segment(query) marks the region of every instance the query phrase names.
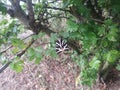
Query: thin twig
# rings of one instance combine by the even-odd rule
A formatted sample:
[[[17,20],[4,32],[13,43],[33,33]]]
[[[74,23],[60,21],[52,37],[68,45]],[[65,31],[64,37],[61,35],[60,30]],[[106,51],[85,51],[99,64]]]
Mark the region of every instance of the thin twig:
[[[30,43],[25,49],[18,53],[13,57],[5,64],[0,68],[0,73],[4,71],[12,62],[12,60],[16,58],[17,57],[21,57],[28,49],[34,42],[36,40],[32,40]]]
[[[0,54],[4,53],[8,50],[14,46],[12,45],[8,46],[7,48],[0,52]]]
[[[98,19],[92,18],[91,17],[92,20],[99,23],[104,24],[104,21]]]
[[[8,50],[14,46],[12,45],[8,46],[7,48],[0,52],[0,54],[4,53]],[[23,40],[27,39],[28,38],[33,35],[35,34],[32,34],[22,39]]]
[[[45,7],[45,8],[57,10],[68,12],[70,12],[70,10],[66,10],[61,8],[53,7]]]
[[[34,42],[36,40],[33,39],[27,47],[16,55],[16,56],[21,57],[28,49]]]
[[[46,18],[46,20],[53,18],[60,18],[71,19],[69,17],[63,16],[59,16],[56,15]]]

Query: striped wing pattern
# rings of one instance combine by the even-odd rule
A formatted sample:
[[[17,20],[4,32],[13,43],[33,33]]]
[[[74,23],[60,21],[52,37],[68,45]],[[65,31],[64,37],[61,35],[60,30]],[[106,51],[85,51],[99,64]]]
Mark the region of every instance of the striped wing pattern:
[[[69,50],[67,43],[61,38],[59,38],[56,42],[56,50],[57,54],[64,53],[66,53],[64,52]]]

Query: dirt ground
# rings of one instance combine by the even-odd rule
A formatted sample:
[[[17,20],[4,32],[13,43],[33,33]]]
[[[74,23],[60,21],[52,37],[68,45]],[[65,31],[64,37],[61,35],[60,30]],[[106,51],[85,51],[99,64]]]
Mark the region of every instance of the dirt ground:
[[[9,68],[7,68],[4,72],[0,74],[0,90],[75,90],[75,78],[77,75],[78,70],[76,66],[72,61],[68,61],[64,62],[65,63],[56,60],[44,59],[46,60],[42,60],[42,61],[39,65],[35,64],[32,62],[25,62],[24,70],[20,73],[17,73]]]
[[[2,73],[0,75],[0,90],[89,90],[89,89],[84,87],[78,86],[76,87],[75,83],[75,79],[77,76],[79,72],[79,70],[75,63],[71,60],[68,57],[67,60],[64,62],[59,61],[57,60],[49,59],[45,58],[47,59],[42,60],[40,64],[35,64],[32,62],[25,61],[24,69],[21,73],[17,73],[9,68],[9,67]],[[109,78],[115,78],[108,82],[108,83],[105,90],[120,90],[120,72],[116,78],[115,74],[111,74]],[[94,87],[93,90],[104,90],[97,87]]]

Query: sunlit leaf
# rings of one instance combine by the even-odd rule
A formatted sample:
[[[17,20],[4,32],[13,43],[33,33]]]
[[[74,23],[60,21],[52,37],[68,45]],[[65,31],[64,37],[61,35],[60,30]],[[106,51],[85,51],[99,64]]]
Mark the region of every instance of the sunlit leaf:
[[[116,63],[116,61],[119,57],[120,56],[120,52],[116,50],[112,50],[108,52],[106,58],[107,56],[107,61],[112,64],[114,64],[115,61]]]
[[[94,57],[90,63],[89,62],[90,67],[95,69],[98,70],[100,65],[100,61],[96,58],[98,57]]]
[[[11,63],[11,65],[10,65],[12,69],[16,71],[17,72],[21,72],[23,70],[23,66],[24,62],[22,61],[19,61]]]
[[[12,45],[17,47],[24,48],[25,47],[24,43],[21,39],[13,38],[12,41]]]

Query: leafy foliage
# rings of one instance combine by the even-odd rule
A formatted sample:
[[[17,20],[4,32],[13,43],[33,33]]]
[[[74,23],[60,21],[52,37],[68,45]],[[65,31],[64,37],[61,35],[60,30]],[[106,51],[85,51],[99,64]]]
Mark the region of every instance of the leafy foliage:
[[[1,13],[5,15],[7,13],[7,9],[1,1],[0,3],[0,11],[3,12]]]
[[[68,22],[67,35],[69,35],[68,38],[73,38],[71,39],[77,40],[82,44],[82,48],[83,52],[80,56],[81,57],[77,56],[79,58],[76,58],[76,55],[72,55],[72,57],[80,67],[81,69],[81,75],[83,84],[86,84],[90,86],[95,80],[97,77],[97,72],[98,74],[101,69],[104,69],[100,67],[105,65],[103,64],[106,62],[108,62],[112,67],[112,65],[116,65],[119,60],[119,56],[120,51],[118,41],[119,43],[119,32],[120,34],[118,23],[113,21],[115,20],[110,18],[108,18],[112,15],[114,19],[114,16],[119,10],[116,10],[116,13],[113,14],[115,8],[113,9],[112,7],[114,6],[118,8],[116,9],[120,9],[119,8],[115,2],[119,3],[119,1],[117,2],[116,0],[113,4],[112,1],[113,0],[109,0],[109,3],[105,3],[108,2],[103,0],[98,0],[98,8],[100,7],[103,13],[105,14],[104,9],[105,8],[107,9],[106,13],[110,13],[112,14],[108,14],[107,19],[106,19],[101,23],[91,20],[91,16],[90,18],[89,14],[93,15],[92,14],[92,8],[82,8],[82,6],[85,7],[82,0],[81,1],[64,0],[65,5],[70,1],[70,5],[71,4],[77,8],[80,8],[78,9],[77,9],[79,14],[84,16],[84,19],[88,19],[82,23],[77,24],[73,18],[72,17],[70,21],[69,19]],[[79,3],[83,5],[76,6],[79,4]],[[118,64],[117,69],[119,69],[119,65]],[[111,7],[112,9],[112,11],[108,11],[110,10]]]
[[[40,47],[36,47],[38,48],[29,48],[28,53],[29,54],[27,54],[30,61],[33,60],[35,60],[35,63],[38,64],[39,64],[41,60],[43,57],[42,50],[44,50]]]
[[[55,33],[48,33],[50,36],[49,42],[50,42],[47,46],[47,50],[45,51],[41,46],[37,47],[32,47],[28,49],[27,54],[27,56],[31,62],[33,59],[38,65],[44,56],[48,56],[57,57],[57,55],[55,51],[55,41],[56,41],[58,37],[62,37],[67,41],[71,40],[77,42],[79,47],[80,44],[83,48],[77,48],[78,50],[82,49],[82,53],[79,56],[75,50],[70,55],[70,56],[76,63],[80,68],[81,69],[80,76],[83,84],[86,84],[90,86],[94,83],[97,77],[97,74],[101,74],[103,70],[104,71],[106,70],[110,71],[109,67],[116,67],[119,71],[120,69],[119,61],[120,55],[120,36],[119,38],[120,30],[119,22],[120,18],[120,1],[118,0],[69,0],[55,1],[51,2],[48,0],[44,0],[40,1],[38,0],[38,2],[33,4],[35,17],[34,23],[37,25],[33,25],[34,27],[28,29],[34,29],[31,31],[35,32],[34,30],[43,28],[44,32],[46,28],[53,29],[54,26],[56,27],[53,31]],[[22,31],[26,31],[19,22],[18,22],[14,19],[9,20],[5,18],[2,18],[1,22],[0,20],[0,44],[2,48],[7,42],[7,44],[11,44],[15,47],[17,48],[13,49],[12,54],[14,54],[18,52],[26,47],[25,42],[20,39],[17,38],[18,34],[22,32]],[[22,71],[23,67],[23,61],[19,60],[15,60],[11,65],[12,68],[18,72]],[[38,34],[31,37],[35,40],[44,36],[45,35],[41,32]],[[6,14],[6,10],[3,4],[4,3],[0,3],[0,11],[5,14]],[[56,19],[60,19],[61,23],[56,21],[58,20]],[[27,9],[23,9],[27,6],[23,6],[25,7],[22,9],[27,11]],[[105,71],[101,77],[104,77]],[[57,27],[57,26],[61,25],[61,27],[62,28]],[[55,25],[55,24],[60,24],[56,26]],[[64,25],[62,26],[62,24],[66,24]],[[43,30],[39,30],[37,31],[41,31]]]
[[[12,62],[10,66],[12,69],[19,73],[20,72],[23,70],[23,66],[24,64],[23,60],[20,60],[16,62]]]

